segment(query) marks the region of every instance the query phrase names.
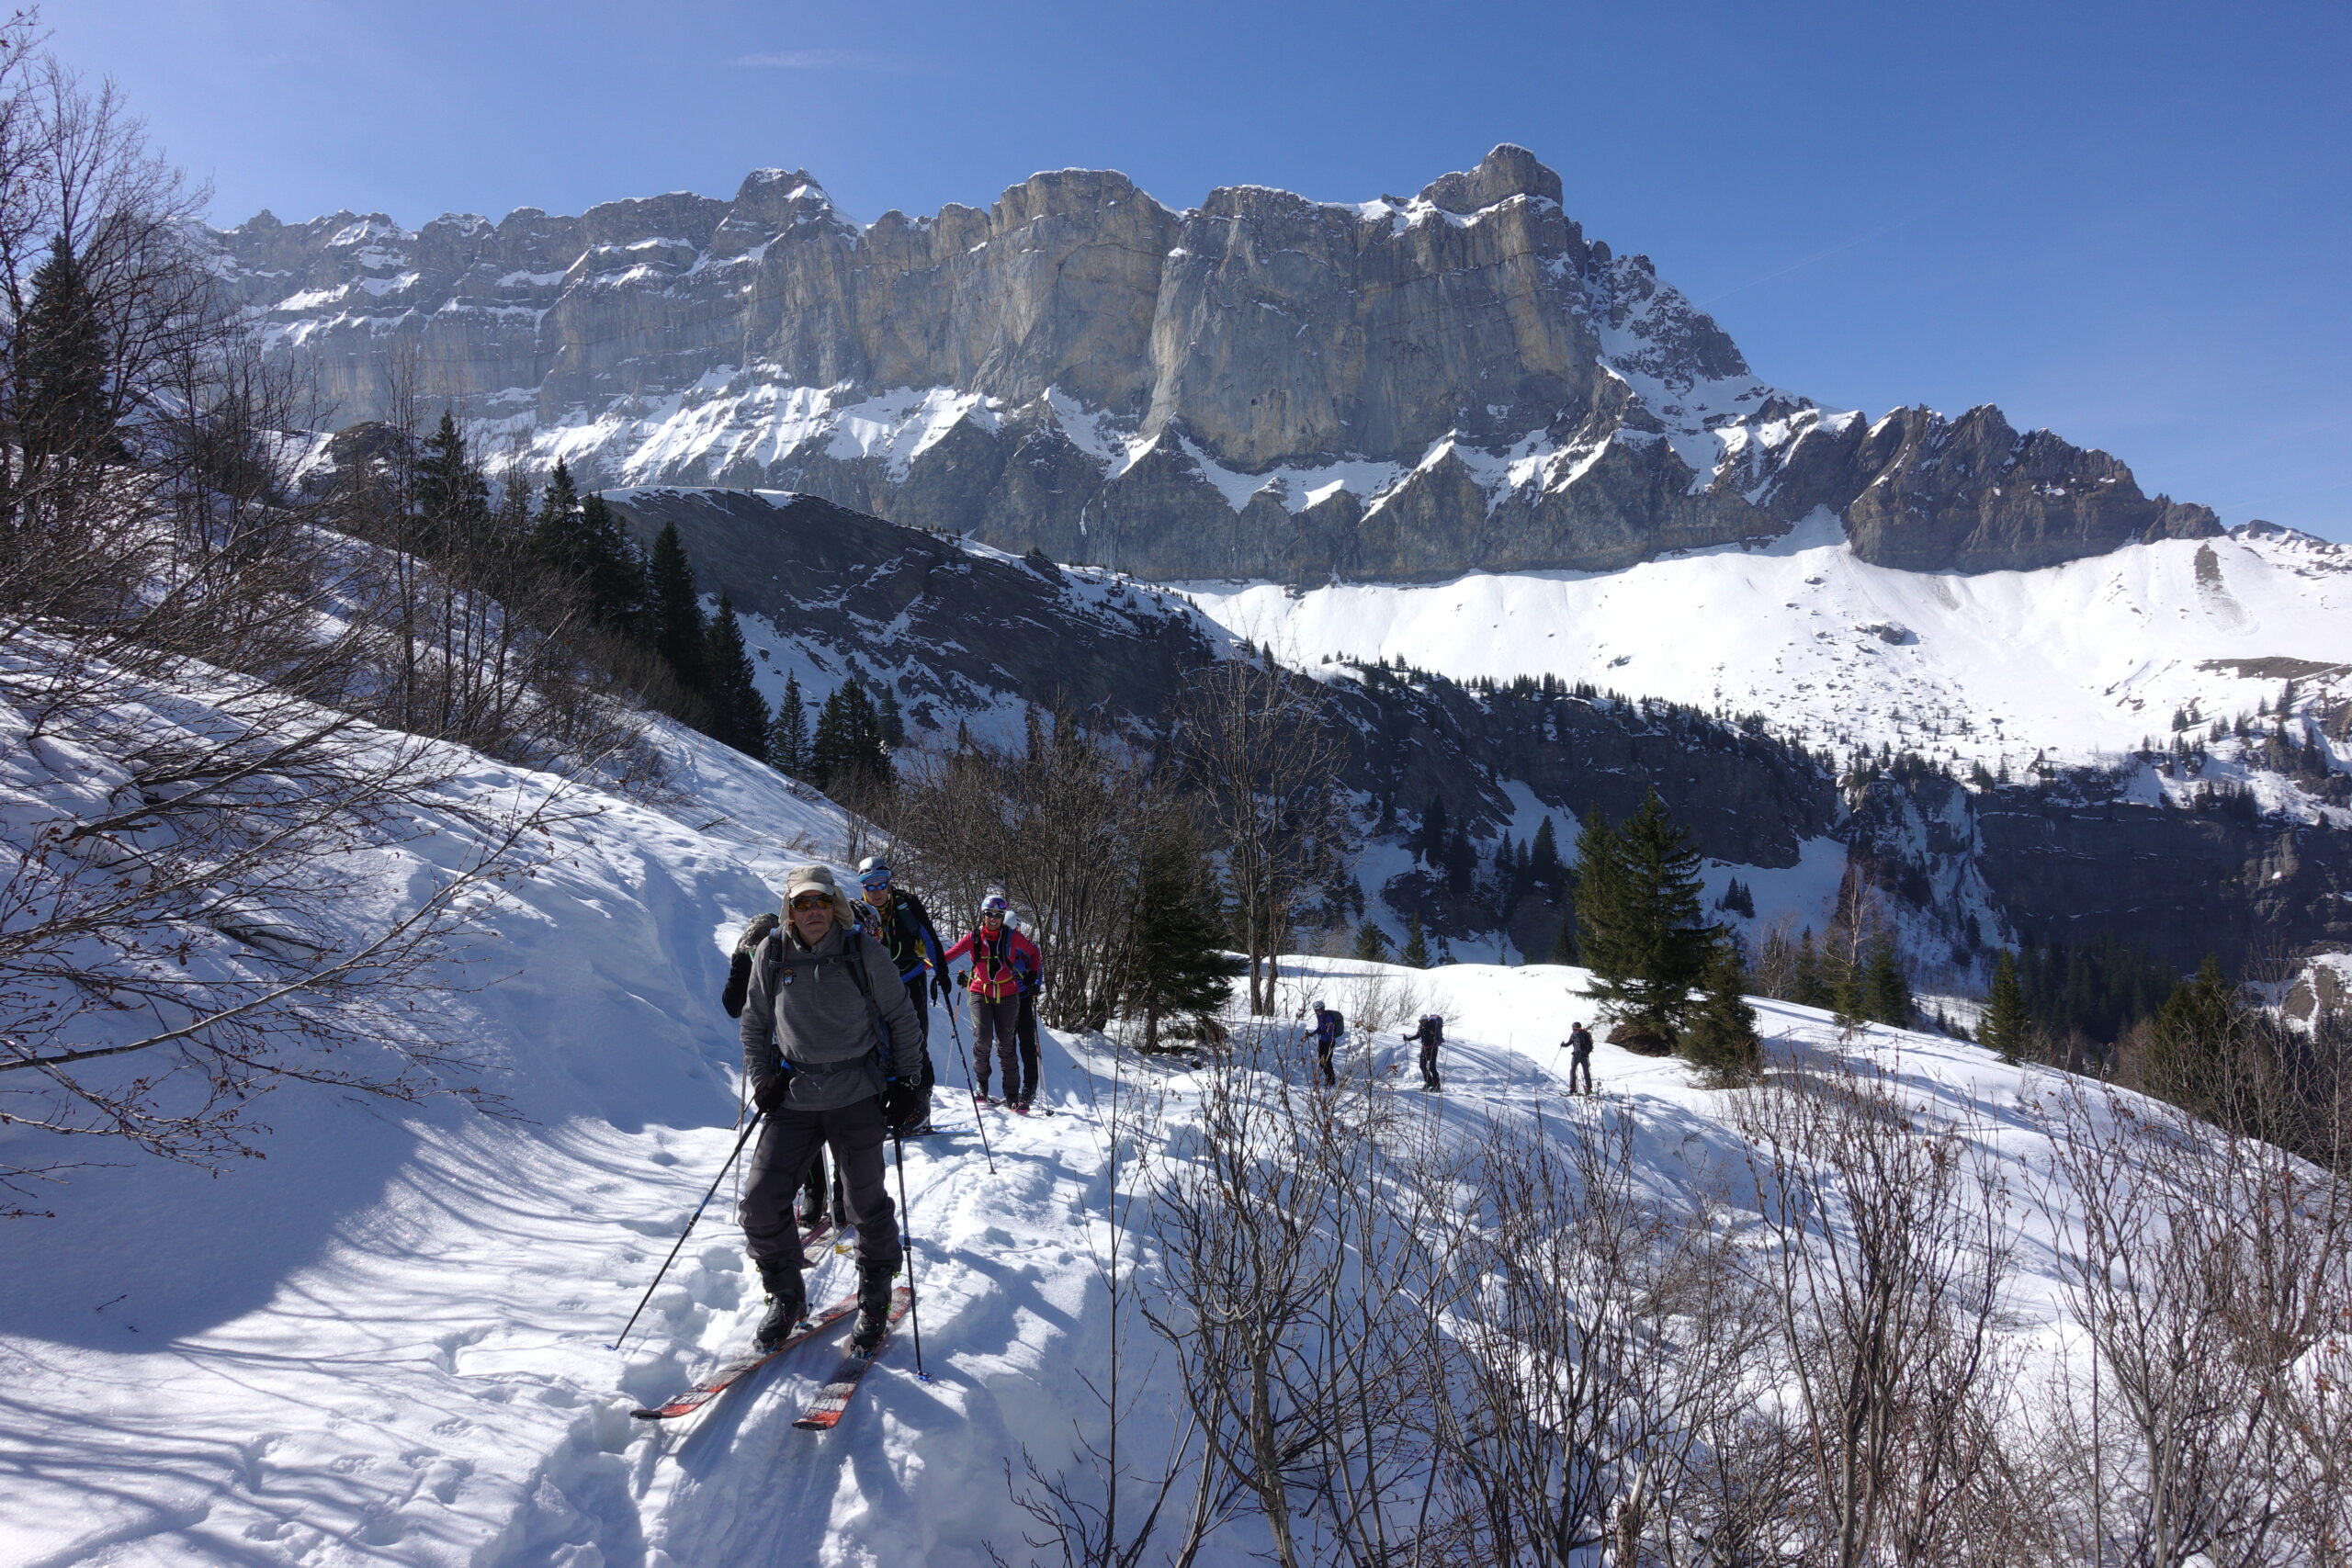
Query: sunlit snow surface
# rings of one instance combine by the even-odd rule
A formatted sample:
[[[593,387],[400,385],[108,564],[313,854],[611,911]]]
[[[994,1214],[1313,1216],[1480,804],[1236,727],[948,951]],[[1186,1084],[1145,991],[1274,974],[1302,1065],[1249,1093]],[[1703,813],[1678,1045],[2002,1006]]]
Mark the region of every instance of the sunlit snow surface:
[[[2197,703],[2203,728],[2278,698],[2283,680],[2244,664],[2283,658],[2330,667],[2352,662],[2352,553],[2303,536],[2160,542],[2031,572],[1925,573],[1878,568],[1855,558],[1835,522],[1820,513],[1769,548],[1696,551],[1611,572],[1478,573],[1430,584],[1336,583],[1302,592],[1265,583],[1187,583],[1182,589],[1210,617],[1306,666],[1328,656],[1364,660],[1393,658],[1455,678],[1544,676],[1765,716],[1775,728],[1816,745],[1894,742],[1945,758],[2022,768],[2041,750],[2054,761],[2113,758],[2152,736],[2168,742],[2176,711]],[[2352,691],[2339,668],[2305,675],[2303,692]]]
[[[564,1565],[980,1564],[991,1541],[1019,1561],[1027,1519],[1006,1496],[1025,1445],[1050,1472],[1102,1417],[1082,1375],[1101,1368],[1109,1320],[1101,1277],[1111,1059],[1080,1039],[1049,1038],[1043,1072],[1052,1119],[990,1114],[994,1175],[951,1092],[941,1119],[960,1131],[907,1152],[930,1383],[915,1380],[911,1342],[894,1348],[840,1429],[823,1437],[790,1427],[830,1356],[797,1355],[690,1422],[659,1430],[628,1418],[745,1342],[760,1304],[723,1192],[624,1351],[605,1347],[733,1142],[735,1031],[717,1008],[727,941],[801,854],[842,855],[838,815],[725,750],[673,731],[682,798],[662,811],[617,801],[565,831],[558,864],[517,891],[487,953],[443,1003],[445,1026],[480,1043],[523,1121],[361,1103],[289,1089],[270,1102],[267,1157],[211,1177],[149,1163],[85,1173],[50,1198],[60,1218],[15,1224],[0,1235],[0,1563]],[[1563,1120],[1561,1038],[1589,1011],[1572,969],[1463,966],[1401,977],[1449,1021],[1444,1096],[1395,1088],[1407,1049],[1392,1033],[1342,1056],[1351,1079],[1466,1134],[1489,1112]],[[1705,1179],[1734,1150],[1719,1096],[1694,1089],[1682,1066],[1602,1048],[1600,1087],[1641,1120],[1645,1177],[1663,1194]],[[1853,1048],[1901,1059],[1913,1085],[2026,1171],[2043,1153],[2017,1111],[2031,1081],[1971,1047],[1871,1030]],[[1282,987],[1285,1019],[1319,996],[1355,1011],[1363,964],[1304,960]],[[1167,1439],[1176,1400],[1166,1387],[1141,1401],[1122,1443],[1140,1454]],[[1823,1048],[1834,1036],[1817,1013],[1766,1003],[1769,1033]],[[1242,1568],[1265,1543],[1246,1522],[1214,1537],[1204,1564]],[[2045,1279],[2020,1280],[2021,1334],[2046,1336],[2053,1319]],[[481,763],[467,786],[545,787],[532,775]],[[1180,1126],[1194,1084],[1181,1073],[1157,1079]],[[848,1285],[847,1260],[829,1258],[812,1287],[820,1300]]]

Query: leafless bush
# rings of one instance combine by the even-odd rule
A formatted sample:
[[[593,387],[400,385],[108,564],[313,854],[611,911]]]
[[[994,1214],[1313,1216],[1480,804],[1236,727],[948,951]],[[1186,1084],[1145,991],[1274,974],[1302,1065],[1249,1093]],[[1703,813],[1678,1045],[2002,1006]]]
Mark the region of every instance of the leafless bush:
[[[2090,1339],[2087,1369],[2059,1392],[2053,1445],[2069,1482],[2068,1542],[2078,1557],[2176,1568],[2199,1561],[2235,1568],[2285,1562],[2343,1562],[2352,1550],[2352,1499],[2346,1475],[2347,1322],[2352,1322],[2352,1201],[2342,1178],[2272,1144],[2230,1134],[2179,1110],[2119,1090],[2067,1079],[2045,1100],[2041,1115],[2058,1157],[2043,1206],[2057,1232],[2066,1301]]]
[[[1802,1458],[1791,1546],[1804,1561],[1852,1568],[1881,1561],[1917,1565],[2001,1560],[1979,1526],[2001,1509],[1996,1461],[2013,1381],[1998,1332],[2014,1241],[2004,1182],[1984,1145],[1903,1091],[1899,1067],[1848,1062],[1798,1079],[1785,1075],[1741,1096],[1735,1116],[1745,1135],[1768,1244],[1755,1258],[1771,1308]]]
[[[1052,983],[1040,1009],[1046,1022],[1062,1028],[1101,1029],[1119,1008],[1126,988],[1125,957],[1135,932],[1135,889],[1141,854],[1165,814],[1185,809],[1150,760],[1116,738],[1090,731],[1069,715],[1033,716],[1027,746],[1015,754],[976,744],[900,759],[900,778],[888,801],[874,807],[891,831],[893,853],[915,886],[935,898],[941,919],[970,920],[987,892],[1005,892],[1046,954]]]
[[[1276,1011],[1277,953],[1288,950],[1290,930],[1304,903],[1333,881],[1353,845],[1354,824],[1337,782],[1345,751],[1312,682],[1288,673],[1269,657],[1214,663],[1194,673],[1180,705],[1171,749],[1191,792],[1200,800],[1207,838],[1224,858],[1240,940],[1250,960],[1250,1010],[1261,1018]]]

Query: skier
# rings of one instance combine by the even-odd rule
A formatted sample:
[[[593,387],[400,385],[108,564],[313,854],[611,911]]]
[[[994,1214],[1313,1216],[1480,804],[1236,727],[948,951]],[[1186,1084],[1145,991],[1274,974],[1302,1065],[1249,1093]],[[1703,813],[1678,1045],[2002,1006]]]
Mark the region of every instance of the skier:
[[[1023,974],[1042,974],[1042,958],[1033,942],[1006,924],[1012,907],[1002,895],[990,895],[982,901],[978,929],[966,934],[944,954],[944,963],[951,964],[968,956],[971,966],[956,976],[967,988],[972,1004],[975,1096],[981,1104],[993,1103],[989,1094],[991,1042],[1002,1068],[1007,1103],[1019,1111],[1026,1110],[1019,1055],[1018,1021]]]
[[[1336,1046],[1344,1033],[1344,1018],[1319,1000],[1313,1004],[1315,1019],[1314,1035],[1318,1066],[1326,1086],[1336,1086],[1336,1077],[1333,1058]]]
[[[747,1177],[740,1217],[771,1306],[755,1337],[763,1348],[782,1341],[806,1314],[805,1258],[790,1217],[792,1196],[819,1145],[830,1145],[859,1240],[858,1317],[850,1346],[860,1354],[872,1354],[888,1333],[893,1278],[902,1260],[896,1211],[885,1184],[882,1142],[926,1122],[930,1097],[922,1085],[922,1040],[913,1010],[882,945],[855,930],[852,905],[825,866],[808,864],[787,873],[783,926],[760,942],[753,955],[740,1031],[753,1100],[766,1119]]]
[[[740,1020],[747,998],[753,956],[760,944],[776,931],[781,922],[779,915],[769,911],[748,921],[731,954],[729,972],[722,995],[722,1005],[730,1020]],[[826,1215],[826,1164],[821,1145],[812,1155],[798,1207],[798,1222],[805,1230],[820,1224]],[[831,1224],[838,1229],[846,1224],[846,1207],[838,1179],[833,1184],[831,1208]]]
[[[1031,1105],[1039,1087],[1039,1047],[1036,1001],[1045,987],[1041,953],[1038,969],[1024,976],[1019,996],[1020,1004],[1017,1023],[1020,1059],[1023,1074],[1022,1091],[1018,1098],[1019,1108],[1025,1110]],[[1008,930],[1019,931],[1018,915],[1009,911],[1006,918]]]
[[[1583,1092],[1589,1095],[1593,1092],[1591,1060],[1594,1044],[1592,1036],[1581,1020],[1573,1024],[1567,1043],[1571,1057],[1568,1092],[1572,1095],[1577,1092],[1577,1084],[1580,1073],[1584,1085]]]
[[[1419,1043],[1419,1064],[1423,1078],[1423,1089],[1430,1091],[1441,1091],[1442,1088],[1437,1064],[1437,1054],[1442,1040],[1442,1018],[1439,1015],[1422,1015],[1419,1021],[1415,1032],[1407,1038]]]
[[[862,899],[858,913],[869,920],[897,969],[923,1038],[922,1088],[929,1092],[937,1081],[929,1048],[929,994],[933,988],[944,999],[951,991],[937,932],[921,899],[910,891],[894,888],[892,868],[880,856],[867,856],[858,866]]]

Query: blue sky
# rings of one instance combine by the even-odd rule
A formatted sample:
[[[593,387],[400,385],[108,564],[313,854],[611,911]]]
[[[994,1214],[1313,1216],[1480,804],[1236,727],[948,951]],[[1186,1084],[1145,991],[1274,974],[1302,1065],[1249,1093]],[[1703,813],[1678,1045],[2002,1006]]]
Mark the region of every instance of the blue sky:
[[[379,209],[411,226],[443,210],[578,209],[595,201],[684,187],[725,196],[755,165],[806,166],[854,217],[987,200],[1038,167],[1115,166],[1177,207],[1222,184],[1272,184],[1330,200],[1408,193],[1504,140],[1525,143],[1563,174],[1569,213],[1618,250],[1639,251],[1724,321],[1761,375],[1834,407],[2003,405],[2014,421],[2116,452],[2149,488],[2216,506],[2229,524],[2260,516],[2352,539],[2352,6],[2331,4],[1720,4],[1713,0],[1451,5],[1193,3],[1142,7],[1019,0],[826,5],[489,0],[51,0],[43,9],[59,53],[119,83],[167,152],[215,187],[215,220]]]

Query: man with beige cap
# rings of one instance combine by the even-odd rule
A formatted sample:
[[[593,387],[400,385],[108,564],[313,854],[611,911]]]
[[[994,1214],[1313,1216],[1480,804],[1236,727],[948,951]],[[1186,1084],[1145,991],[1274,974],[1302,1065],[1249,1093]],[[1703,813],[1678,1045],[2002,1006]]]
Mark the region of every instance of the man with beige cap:
[[[754,1101],[764,1118],[739,1213],[771,1305],[754,1339],[763,1348],[782,1340],[807,1314],[803,1256],[791,1206],[819,1144],[830,1145],[857,1234],[860,1313],[851,1347],[869,1353],[887,1334],[892,1280],[902,1259],[897,1216],[886,1185],[882,1145],[891,1133],[922,1125],[929,1116],[929,1094],[922,1086],[922,1036],[895,965],[880,942],[856,929],[848,899],[827,867],[809,863],[787,873],[783,924],[755,952],[741,1026],[745,1070]]]

